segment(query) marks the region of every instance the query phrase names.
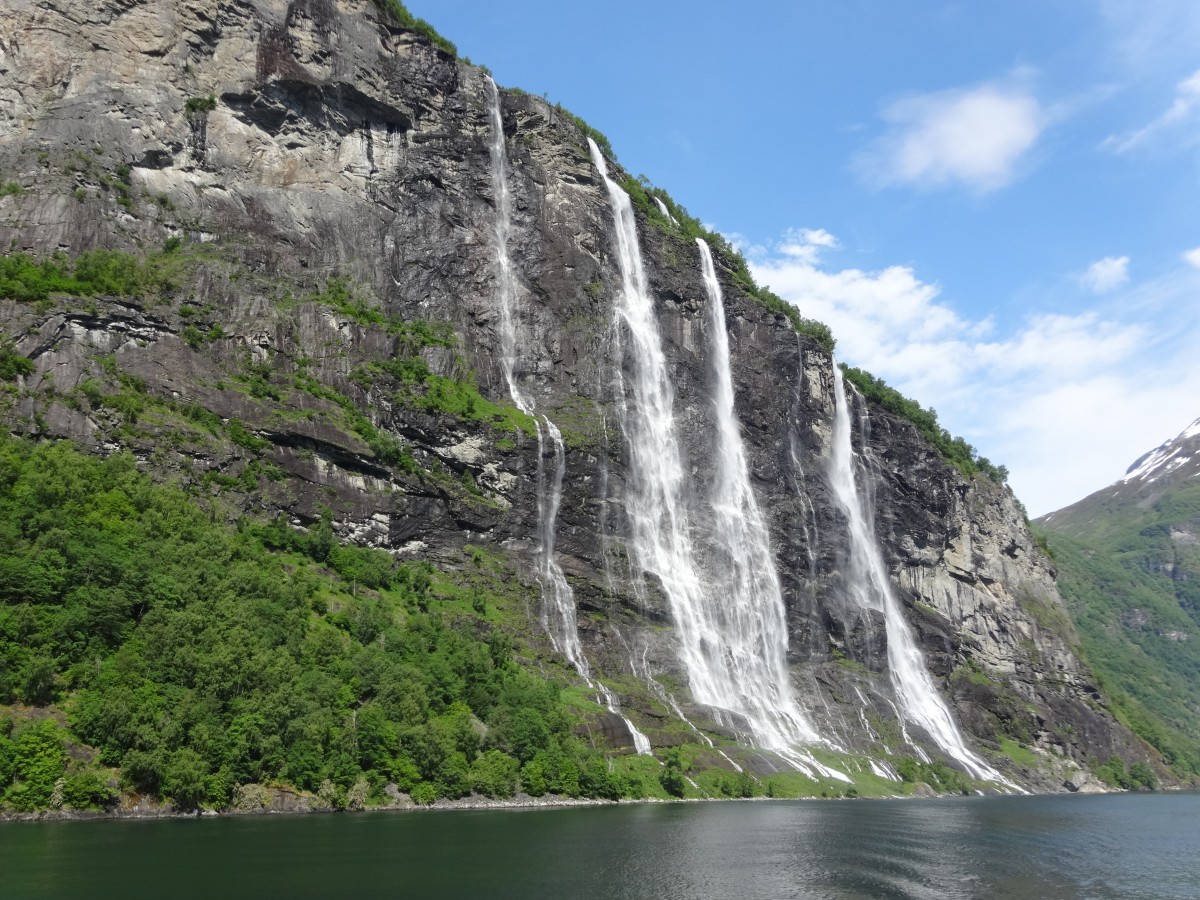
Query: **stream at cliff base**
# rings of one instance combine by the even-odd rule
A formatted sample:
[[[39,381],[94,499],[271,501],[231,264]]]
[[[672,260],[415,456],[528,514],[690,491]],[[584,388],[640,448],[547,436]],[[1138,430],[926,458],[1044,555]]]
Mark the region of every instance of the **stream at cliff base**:
[[[178,820],[0,823],[0,897],[153,897],[632,898],[1154,898],[1200,897],[1200,793],[1178,794],[939,799],[935,800],[655,804],[536,810],[442,811]]]

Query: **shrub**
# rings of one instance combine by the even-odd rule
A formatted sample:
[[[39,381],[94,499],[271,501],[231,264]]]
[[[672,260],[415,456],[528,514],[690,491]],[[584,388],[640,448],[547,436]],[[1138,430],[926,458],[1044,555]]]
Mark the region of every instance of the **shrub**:
[[[117,799],[116,791],[110,786],[108,777],[103,773],[93,768],[86,768],[67,775],[63,789],[63,800],[65,806],[76,809],[100,809],[108,807],[115,803]]]
[[[651,223],[662,229],[672,231],[689,240],[703,239],[730,270],[732,279],[741,291],[777,315],[785,317],[794,331],[812,338],[824,351],[832,353],[836,345],[836,340],[828,326],[818,321],[804,317],[796,307],[756,282],[743,255],[720,234],[707,229],[684,208],[675,202],[665,190],[653,186],[645,176],[638,177],[626,176],[621,184],[633,203]],[[668,214],[664,215],[654,199],[663,202]]]
[[[846,378],[867,400],[912,423],[925,438],[948,461],[969,477],[981,472],[995,482],[1003,484],[1007,481],[1008,471],[1005,466],[994,466],[987,458],[979,456],[974,447],[961,438],[953,436],[939,425],[935,410],[925,408],[915,401],[906,397],[880,379],[861,369],[842,365],[842,370]]]
[[[400,26],[416,32],[424,36],[440,49],[452,57],[457,57],[457,48],[453,43],[438,33],[427,21],[415,17],[411,14],[400,0],[372,0],[378,9],[391,17]]]
[[[431,805],[437,800],[438,796],[437,788],[432,784],[428,782],[422,782],[415,785],[410,792],[410,797],[414,803],[421,805]]]
[[[62,730],[53,719],[40,719],[25,723],[15,729],[7,750],[9,759],[6,766],[0,759],[0,767],[11,770],[13,782],[0,797],[19,811],[29,811],[50,806],[52,796],[65,773],[67,757]],[[0,756],[6,755],[0,746]],[[63,791],[60,784],[57,791]]]
[[[187,100],[185,104],[186,111],[190,116],[194,116],[212,111],[216,108],[216,98],[212,95],[205,97],[192,97]]]
[[[472,790],[492,798],[505,799],[510,798],[516,793],[520,763],[512,757],[494,748],[479,756],[472,765],[470,774]]]
[[[18,377],[31,374],[34,369],[33,362],[16,351],[13,347],[5,343],[0,343],[0,381],[15,381]]]
[[[1100,779],[1111,786],[1128,790],[1136,786],[1126,769],[1126,765],[1123,759],[1113,754],[1100,766],[1094,767],[1095,773]]]
[[[1135,788],[1142,790],[1147,790],[1152,791],[1157,789],[1157,778],[1150,766],[1144,761],[1139,760],[1129,767],[1129,778]]]
[[[171,254],[151,254],[143,258],[123,251],[98,249],[81,254],[73,260],[61,252],[40,260],[27,253],[17,253],[0,256],[0,297],[25,302],[45,302],[53,293],[85,297],[108,295],[127,297],[143,296],[154,291],[166,291],[174,287],[167,256],[179,256],[178,252]]]

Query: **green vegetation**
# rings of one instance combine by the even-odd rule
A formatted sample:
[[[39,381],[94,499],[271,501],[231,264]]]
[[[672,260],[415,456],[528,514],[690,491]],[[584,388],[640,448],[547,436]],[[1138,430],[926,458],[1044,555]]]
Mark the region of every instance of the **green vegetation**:
[[[556,114],[570,122],[583,133],[586,137],[590,137],[607,157],[615,161],[617,157],[609,139],[604,133],[590,125],[582,118],[564,107],[559,103],[555,103],[552,107]],[[525,97],[529,94],[519,87],[504,87],[504,92],[515,97]],[[486,66],[480,66],[485,72],[490,72]],[[549,103],[547,96],[543,94],[543,98]]]
[[[94,764],[60,724],[51,717],[25,719],[18,724],[10,717],[0,716],[0,808],[7,807],[24,812],[47,808],[100,809],[113,803],[117,797],[108,774]]]
[[[1110,786],[1128,790],[1137,790],[1152,791],[1157,789],[1157,778],[1146,762],[1140,760],[1127,769],[1123,760],[1116,756],[1112,756],[1102,765],[1093,765],[1094,773]]]
[[[8,196],[18,196],[24,194],[26,191],[19,183],[10,181],[0,182],[0,198]]]
[[[1131,502],[1123,515],[1115,508],[1106,513],[1088,512],[1085,523],[1073,529],[1074,536],[1040,527],[1036,530],[1053,550],[1060,590],[1081,638],[1083,654],[1105,690],[1110,707],[1123,723],[1162,753],[1179,774],[1200,777],[1200,639],[1200,605],[1195,594],[1200,587],[1200,554],[1193,545],[1172,539],[1173,526],[1194,529],[1200,520],[1200,486],[1185,485],[1145,506]],[[1063,528],[1072,528],[1064,516]],[[1058,528],[1058,516],[1051,523]]]
[[[103,295],[138,297],[156,293],[167,293],[177,288],[182,273],[190,262],[179,251],[151,253],[141,257],[122,251],[100,249],[86,252],[73,259],[60,252],[40,261],[25,252],[0,256],[0,297],[25,302],[45,302],[54,294],[88,297]]]
[[[473,372],[463,371],[452,377],[433,373],[422,353],[426,348],[454,348],[457,338],[449,323],[433,323],[422,320],[402,320],[370,304],[363,294],[341,279],[330,278],[321,293],[307,297],[306,301],[329,306],[361,325],[382,328],[397,338],[392,354],[385,360],[358,367],[350,378],[367,391],[383,376],[394,382],[393,399],[398,403],[414,408],[487,424],[504,431],[523,431],[530,436],[537,435],[534,419],[512,406],[494,403],[481,396]],[[346,398],[316,384],[311,378],[298,379],[307,390],[326,396],[353,413],[353,404]],[[370,443],[375,429],[363,420],[355,422],[355,429]]]
[[[434,43],[439,49],[453,57],[457,57],[457,48],[453,43],[439,34],[427,21],[413,16],[400,0],[373,0],[377,8],[382,12],[388,15],[401,27],[414,31],[424,36]]]
[[[978,662],[972,658],[967,658],[962,665],[957,667],[952,674],[953,679],[964,678],[975,685],[994,687],[998,684],[983,671]]]
[[[216,108],[216,101],[215,97],[210,95],[205,97],[192,97],[187,100],[185,104],[185,109],[189,116],[193,116],[211,111]]]
[[[329,278],[322,292],[307,297],[304,301],[328,306],[361,325],[381,327],[401,339],[399,350],[410,355],[425,347],[455,347],[456,337],[450,322],[435,323],[424,320],[405,320],[387,313],[370,302],[363,288],[354,286],[339,278]],[[296,301],[288,299],[281,303],[285,306],[293,305]]]
[[[7,381],[14,381],[19,377],[33,373],[34,368],[32,361],[17,352],[9,342],[0,342],[0,382]]]
[[[576,738],[557,686],[517,666],[510,632],[454,603],[444,605],[435,584],[444,577],[426,563],[397,563],[388,553],[338,543],[327,516],[302,534],[280,521],[240,520],[235,528],[177,489],[150,484],[127,455],[91,459],[65,443],[43,445],[3,437],[0,441],[0,702],[65,710],[69,729],[20,707],[0,711],[0,802],[13,809],[102,805],[113,801],[112,785],[173,800],[181,808],[228,805],[243,784],[291,784],[341,807],[381,801],[389,781],[423,801],[478,792],[502,798],[516,791],[614,798],[631,789],[627,779]],[[486,607],[509,602],[499,595],[483,598]]]
[[[1005,736],[1000,736],[999,740],[1001,752],[1020,765],[1031,768],[1037,767],[1038,762],[1037,756],[1028,748]]]
[[[611,159],[616,160],[616,156],[610,141],[606,135],[592,126],[583,119],[565,108],[560,104],[555,104],[554,109],[561,116],[571,122],[588,137],[592,139],[603,153]]]
[[[987,458],[979,456],[974,448],[962,438],[953,436],[939,425],[935,410],[925,408],[915,401],[904,396],[881,380],[861,369],[842,365],[842,370],[847,380],[869,401],[914,424],[927,441],[935,447],[943,457],[969,478],[980,472],[997,483],[1006,483],[1009,472],[1006,467],[993,465]]]
[[[971,785],[969,778],[959,771],[951,768],[942,763],[923,763],[913,757],[903,757],[896,762],[895,769],[905,783],[925,783],[938,792],[965,794],[970,793]]]

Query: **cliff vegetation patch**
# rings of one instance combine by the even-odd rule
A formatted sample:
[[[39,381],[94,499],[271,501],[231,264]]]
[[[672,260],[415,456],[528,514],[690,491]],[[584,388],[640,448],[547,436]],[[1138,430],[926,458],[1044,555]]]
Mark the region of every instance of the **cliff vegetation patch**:
[[[512,603],[476,585],[468,608],[437,588],[447,577],[425,562],[400,563],[384,552],[340,543],[326,517],[304,533],[279,520],[221,524],[222,514],[175,488],[153,485],[125,454],[95,460],[65,443],[41,444],[5,438],[0,446],[0,705],[0,805],[16,810],[108,806],[123,790],[172,800],[178,808],[230,806],[246,784],[289,784],[338,806],[384,802],[388,783],[424,802],[476,792],[502,798],[518,790],[600,798],[639,793],[638,787],[577,738],[558,685],[520,667],[513,658],[513,634],[497,623],[495,609]]]

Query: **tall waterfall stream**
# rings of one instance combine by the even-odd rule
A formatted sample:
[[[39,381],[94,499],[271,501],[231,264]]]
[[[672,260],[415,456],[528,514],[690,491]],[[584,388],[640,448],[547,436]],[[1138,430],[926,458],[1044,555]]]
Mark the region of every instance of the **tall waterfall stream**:
[[[621,280],[613,339],[620,425],[630,453],[630,477],[624,502],[629,525],[629,554],[637,573],[656,576],[669,603],[694,701],[712,708],[717,720],[726,711],[748,723],[755,744],[773,751],[802,772],[849,781],[846,775],[819,762],[806,747],[830,742],[813,726],[794,695],[787,665],[787,629],[783,599],[767,528],[750,481],[749,466],[736,415],[723,297],[709,248],[702,239],[697,242],[708,303],[715,419],[714,478],[702,512],[712,522],[703,551],[696,546],[667,362],[640,251],[633,207],[627,194],[613,181],[598,147],[588,139],[593,161],[603,180],[614,216],[617,259]],[[497,296],[502,373],[514,405],[536,419],[538,446],[538,575],[542,593],[542,622],[551,640],[610,711],[624,719],[638,753],[650,753],[649,740],[620,712],[615,696],[593,676],[579,638],[574,593],[555,557],[555,533],[565,467],[565,448],[559,429],[546,416],[536,417],[533,400],[522,392],[516,375],[518,335],[516,308],[520,288],[508,253],[511,205],[498,89],[489,79],[490,155],[496,214]],[[875,538],[872,512],[858,485],[845,385],[835,366],[836,405],[829,481],[848,518],[850,537],[847,589],[857,605],[883,613],[887,631],[889,670],[901,720],[919,727],[945,752],[978,779],[1005,780],[969,750],[934,685],[890,585]]]
[[[976,778],[1005,782],[1003,777],[968,749],[947,707],[938,693],[926,668],[922,654],[903,615],[899,601],[890,585],[875,533],[872,504],[865,502],[857,480],[858,463],[852,446],[851,424],[844,380],[840,369],[834,365],[835,418],[829,476],[837,498],[847,515],[850,541],[846,587],[853,600],[863,609],[881,612],[885,620],[889,671],[894,691],[900,706],[899,719],[921,727],[940,748]]]
[[[801,771],[849,781],[849,777],[818,762],[803,745],[821,741],[793,699],[786,663],[786,633],[782,601],[764,526],[750,487],[748,471],[734,412],[722,302],[709,257],[705,273],[714,319],[717,396],[719,474],[708,511],[713,517],[714,552],[721,558],[715,567],[729,570],[723,579],[707,578],[700,565],[689,522],[685,473],[673,407],[673,393],[652,297],[645,275],[631,200],[611,178],[599,148],[589,139],[591,157],[606,186],[614,218],[618,267],[621,277],[614,332],[620,407],[620,424],[629,449],[631,474],[624,502],[630,528],[629,554],[638,569],[658,578],[669,604],[678,635],[679,652],[696,702],[744,717],[758,745],[775,752]]]
[[[561,491],[565,468],[565,447],[560,431],[548,417],[536,418],[532,401],[520,391],[515,374],[517,355],[517,328],[514,310],[518,285],[508,252],[508,241],[511,222],[511,202],[507,176],[507,158],[498,91],[494,81],[489,78],[489,114],[491,129],[489,151],[496,208],[495,236],[498,276],[497,298],[500,311],[501,360],[503,371],[512,401],[523,412],[535,418],[538,444],[538,575],[542,593],[542,624],[556,649],[562,653],[610,712],[621,717],[639,754],[651,754],[650,740],[620,711],[615,695],[597,679],[593,678],[579,638],[574,593],[561,567],[554,558],[557,517],[561,502]],[[552,446],[553,470],[547,474],[545,463],[545,439],[548,435]]]

